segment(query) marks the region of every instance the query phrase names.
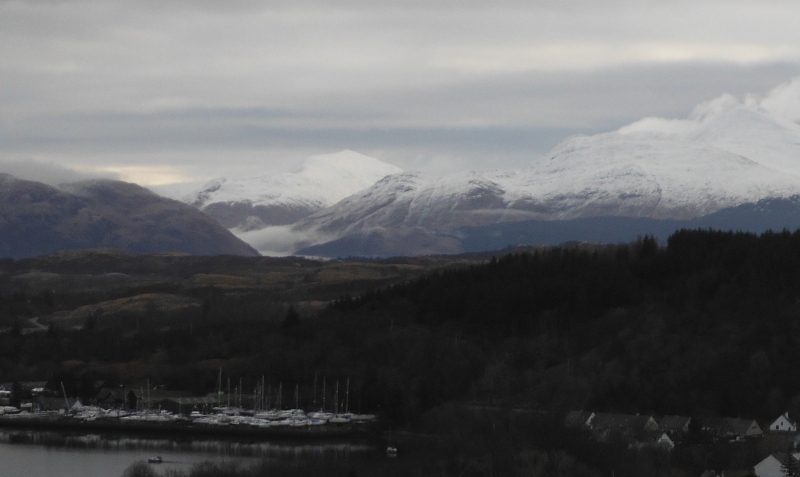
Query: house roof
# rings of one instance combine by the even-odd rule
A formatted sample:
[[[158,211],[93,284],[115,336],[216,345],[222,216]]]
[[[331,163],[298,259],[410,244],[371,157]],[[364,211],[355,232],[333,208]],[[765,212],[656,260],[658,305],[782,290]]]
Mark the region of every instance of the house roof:
[[[727,418],[707,418],[702,421],[703,429],[718,433],[724,435],[728,435],[743,436],[750,435],[753,428],[754,434],[761,434],[762,430],[756,421],[749,419]]]
[[[135,396],[138,393],[130,388],[102,388],[98,393],[95,398],[99,401],[105,401],[109,399],[113,399],[117,401],[125,401],[128,393],[133,390]]]
[[[645,434],[640,440],[643,442],[654,443],[658,443],[669,444],[670,446],[674,446],[674,442],[667,433],[660,430],[656,431],[651,431]]]
[[[171,402],[181,405],[194,405],[217,404],[220,402],[220,399],[209,396],[203,397],[175,397],[165,398],[154,400],[154,403]]]
[[[645,430],[649,423],[655,424],[655,420],[651,416],[643,415],[617,414],[613,413],[597,413],[591,423],[593,428],[597,430],[616,429],[622,428],[627,429],[636,430],[640,429]]]
[[[726,418],[729,426],[733,430],[735,435],[748,435],[752,427],[754,426],[758,429],[758,433],[761,433],[761,428],[754,420],[742,419],[730,418]]]
[[[588,411],[570,411],[565,418],[565,425],[570,426],[586,426],[590,425],[590,421],[596,415],[592,412]]]
[[[64,397],[37,397],[32,400],[32,402],[39,403],[47,409],[62,409],[67,407]],[[69,408],[72,408],[78,402],[81,400],[74,398],[67,398]]]
[[[141,397],[153,401],[165,399],[171,399],[184,398],[195,397],[192,392],[184,391],[175,391],[157,390],[153,390],[148,393],[147,390]]]
[[[782,466],[786,466],[790,464],[798,465],[798,459],[789,453],[773,453],[772,455]]]
[[[175,391],[153,390],[149,391],[136,388],[126,387],[124,388],[104,388],[100,390],[96,396],[97,401],[112,399],[119,401],[125,401],[129,392],[133,392],[134,396],[138,399],[147,399],[154,402],[163,399],[174,398],[191,397],[191,393],[184,391]]]
[[[659,424],[659,429],[663,431],[682,431],[687,429],[691,418],[684,416],[673,415],[669,416],[664,416],[661,420]]]
[[[796,421],[790,418],[787,412],[777,418],[773,421],[771,425],[776,423],[782,419],[786,420],[789,423],[794,426],[796,426]]]

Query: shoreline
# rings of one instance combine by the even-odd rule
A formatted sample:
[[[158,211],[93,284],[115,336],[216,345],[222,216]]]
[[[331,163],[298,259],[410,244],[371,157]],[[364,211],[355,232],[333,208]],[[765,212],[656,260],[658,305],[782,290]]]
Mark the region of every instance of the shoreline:
[[[243,425],[211,426],[194,424],[190,422],[165,422],[123,421],[116,419],[99,419],[92,421],[79,420],[67,417],[48,418],[24,417],[16,416],[14,417],[0,417],[0,429],[17,429],[67,431],[95,433],[114,433],[159,436],[170,435],[179,436],[234,437],[263,440],[291,440],[365,438],[378,435],[374,429],[374,425],[360,424],[350,424],[333,427],[325,426],[308,426],[300,428],[286,427],[276,427],[260,428]]]

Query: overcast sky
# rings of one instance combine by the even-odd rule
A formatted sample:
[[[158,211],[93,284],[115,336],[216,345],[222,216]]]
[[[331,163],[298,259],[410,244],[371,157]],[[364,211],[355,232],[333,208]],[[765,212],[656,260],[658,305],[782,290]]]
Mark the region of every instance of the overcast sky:
[[[684,117],[699,103],[724,94],[764,93],[800,74],[800,1],[738,0],[525,0],[481,2],[466,0],[211,1],[193,0],[158,1],[0,0],[0,169],[24,175],[48,168],[49,176],[72,178],[82,173],[107,175],[150,185],[292,169],[308,155],[352,149],[403,167],[435,173],[522,167],[569,135],[613,130],[645,116]]]

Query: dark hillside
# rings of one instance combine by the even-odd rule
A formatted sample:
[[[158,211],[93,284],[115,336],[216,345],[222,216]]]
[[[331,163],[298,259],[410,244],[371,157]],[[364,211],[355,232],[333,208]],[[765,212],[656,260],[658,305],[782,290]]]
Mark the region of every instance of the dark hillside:
[[[212,219],[193,208],[179,202],[163,198],[137,185],[116,181],[93,181],[70,184],[59,189],[40,183],[21,180],[6,174],[0,174],[0,257],[20,258],[53,253],[58,251],[104,247],[118,248],[133,253],[151,253],[180,252],[198,255],[230,254],[256,256],[257,252]]]
[[[788,408],[800,411],[800,378],[792,370],[800,368],[800,233],[753,234],[683,230],[671,236],[665,248],[649,237],[628,245],[586,245],[539,249],[482,262],[432,260],[375,262],[318,262],[295,258],[139,256],[110,252],[71,252],[0,264],[0,328],[24,327],[35,316],[57,336],[42,334],[0,334],[0,375],[35,378],[43,362],[56,369],[78,361],[80,372],[117,369],[126,363],[140,362],[137,375],[184,383],[193,374],[182,368],[190,363],[205,383],[220,366],[248,380],[264,374],[310,387],[315,374],[352,380],[365,409],[382,409],[396,422],[412,422],[426,410],[450,401],[475,401],[546,410],[592,409],[665,414],[773,417]],[[299,312],[299,319],[285,320],[289,304]]]
[[[319,408],[324,397],[330,410],[336,387],[346,389],[351,411],[378,413],[387,428],[421,433],[417,456],[426,455],[428,471],[409,475],[699,475],[706,469],[747,469],[787,442],[773,436],[732,443],[703,433],[698,424],[670,455],[632,450],[624,439],[596,443],[587,433],[563,428],[564,411],[578,409],[692,417],[696,424],[715,416],[758,418],[762,424],[783,413],[800,413],[800,280],[800,232],[753,234],[683,229],[670,237],[663,248],[650,236],[626,245],[581,244],[532,250],[482,261],[437,257],[350,262],[222,256],[132,255],[116,251],[70,252],[29,259],[0,261],[0,382],[47,381],[51,391],[91,400],[98,387],[149,383],[202,395],[215,390],[219,372],[250,390],[263,377],[273,393],[296,389],[300,408]],[[406,451],[416,438],[398,444]]]
[[[434,231],[417,228],[407,231],[395,229],[377,229],[345,236],[335,240],[301,249],[298,253],[313,256],[329,257],[352,256],[381,257],[396,255],[423,255],[427,253],[462,253],[491,251],[521,244],[536,244],[542,246],[554,246],[575,241],[612,244],[629,242],[640,236],[650,235],[662,241],[680,229],[705,229],[743,231],[758,234],[771,230],[794,229],[800,227],[800,195],[787,198],[772,198],[728,208],[698,218],[682,220],[619,216],[601,216],[559,220],[530,220],[514,222],[502,222],[488,225],[460,227],[450,231]]]
[[[654,239],[645,238],[630,246],[612,246],[590,250],[555,248],[528,254],[510,255],[486,265],[437,272],[404,285],[398,285],[355,298],[342,298],[331,306],[331,314],[362,315],[395,315],[395,320],[461,337],[489,351],[482,378],[472,385],[473,396],[488,400],[505,399],[536,408],[595,409],[658,413],[772,416],[789,404],[800,409],[800,378],[791,371],[800,366],[800,233],[767,233],[760,236],[740,233],[683,230],[669,238],[667,248],[659,249]]]

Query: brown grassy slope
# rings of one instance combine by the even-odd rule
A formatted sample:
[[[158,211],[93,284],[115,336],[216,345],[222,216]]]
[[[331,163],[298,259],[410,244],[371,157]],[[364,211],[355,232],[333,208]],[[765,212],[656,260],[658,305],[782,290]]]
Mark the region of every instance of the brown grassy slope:
[[[155,312],[167,314],[188,309],[199,309],[202,301],[193,298],[164,293],[149,293],[105,301],[79,307],[72,311],[58,312],[53,315],[52,322],[60,327],[67,327],[84,326],[88,317],[93,316],[100,320],[123,315],[127,316],[148,315]]]

